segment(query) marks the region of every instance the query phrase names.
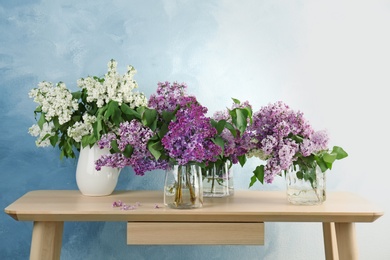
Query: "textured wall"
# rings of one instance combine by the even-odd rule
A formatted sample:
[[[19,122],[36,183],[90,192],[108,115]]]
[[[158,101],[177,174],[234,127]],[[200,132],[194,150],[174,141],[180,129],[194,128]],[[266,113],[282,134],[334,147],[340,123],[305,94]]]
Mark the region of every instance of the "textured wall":
[[[390,55],[390,1],[261,1],[257,0],[237,1],[132,1],[16,0],[12,1],[0,0],[0,208],[2,209],[28,191],[38,189],[75,189],[75,160],[60,161],[57,148],[38,149],[26,130],[34,123],[33,111],[35,106],[26,93],[40,81],[64,82],[76,90],[76,79],[90,75],[104,75],[107,61],[114,57],[119,63],[118,68],[122,73],[129,63],[138,69],[136,79],[145,95],[154,92],[158,81],[178,81],[188,83],[190,92],[212,111],[231,105],[230,97],[248,100],[257,108],[270,102],[283,100],[293,108],[301,110],[317,129],[328,129],[333,144],[340,145],[350,153],[349,158],[335,164],[334,169],[328,176],[328,190],[346,190],[356,192],[376,202],[386,210],[390,209],[388,198],[389,171],[387,166],[389,141],[389,96],[383,93],[389,87]],[[62,259],[270,259],[323,259],[321,224],[266,224],[266,243],[264,247],[245,246],[126,246],[125,223],[82,223],[65,223],[62,253]],[[32,227],[32,223],[17,222],[0,212],[0,259],[28,259]],[[386,215],[373,224],[357,224],[357,233],[361,259],[390,259],[390,249],[383,241],[389,241],[390,217]],[[121,173],[118,189],[162,189],[163,172],[153,172],[137,178],[129,168]],[[244,169],[234,167],[236,189],[246,189],[256,161],[250,160]],[[284,189],[283,180],[279,179],[272,185],[262,186],[258,184],[252,189]]]

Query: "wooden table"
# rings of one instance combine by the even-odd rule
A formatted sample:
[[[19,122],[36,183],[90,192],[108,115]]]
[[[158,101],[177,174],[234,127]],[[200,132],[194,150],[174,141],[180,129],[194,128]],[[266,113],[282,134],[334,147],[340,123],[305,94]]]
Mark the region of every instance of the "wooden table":
[[[325,204],[316,206],[302,206],[292,205],[287,202],[285,192],[277,191],[235,191],[234,196],[225,198],[205,198],[203,207],[198,209],[182,210],[177,210],[164,207],[162,200],[162,191],[116,191],[113,195],[102,197],[91,197],[83,196],[79,191],[65,190],[41,190],[29,192],[4,209],[4,211],[18,221],[34,221],[30,257],[30,259],[59,259],[61,249],[64,221],[120,221],[127,222],[127,243],[131,245],[140,244],[185,244],[194,245],[198,244],[253,245],[264,245],[264,222],[321,222],[323,226],[323,233],[326,259],[354,260],[358,258],[355,234],[355,222],[372,222],[382,216],[383,212],[364,199],[352,193],[340,192],[329,192]],[[120,201],[135,208],[127,210],[112,206],[114,201]],[[184,231],[188,234],[186,236],[178,235]]]

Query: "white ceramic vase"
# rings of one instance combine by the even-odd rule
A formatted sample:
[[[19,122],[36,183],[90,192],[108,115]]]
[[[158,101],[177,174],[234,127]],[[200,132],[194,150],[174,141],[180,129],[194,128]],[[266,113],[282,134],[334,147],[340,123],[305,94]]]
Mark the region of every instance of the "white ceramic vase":
[[[109,154],[109,149],[100,149],[97,145],[93,145],[95,146],[89,147],[81,148],[79,155],[76,172],[76,182],[79,189],[82,194],[88,196],[106,196],[111,194],[114,190],[117,184],[120,171],[118,168],[104,167],[98,172],[95,168],[95,161],[99,159],[102,155]]]

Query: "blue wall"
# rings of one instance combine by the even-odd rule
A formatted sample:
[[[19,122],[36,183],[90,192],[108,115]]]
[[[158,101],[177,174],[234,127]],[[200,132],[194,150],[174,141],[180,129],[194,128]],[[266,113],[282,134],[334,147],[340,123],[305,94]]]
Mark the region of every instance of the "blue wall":
[[[351,156],[336,166],[328,178],[328,190],[349,190],[374,200],[386,210],[390,208],[386,194],[390,180],[387,168],[389,139],[388,95],[384,92],[389,86],[390,56],[389,45],[390,5],[388,1],[258,1],[195,1],[189,0],[133,1],[16,0],[12,1],[0,0],[0,208],[4,208],[26,192],[39,189],[77,189],[75,181],[76,160],[59,160],[59,151],[55,148],[37,148],[27,130],[35,122],[33,112],[35,105],[27,94],[39,81],[64,82],[73,90],[77,90],[76,79],[90,75],[103,75],[106,71],[106,64],[112,58],[118,61],[118,69],[122,74],[129,63],[138,70],[136,78],[141,90],[148,96],[154,92],[159,81],[178,81],[188,83],[190,91],[212,112],[230,105],[230,97],[251,101],[255,109],[277,100],[283,100],[294,108],[303,111],[316,128],[329,130],[333,143],[344,147]],[[80,223],[65,223],[61,259],[299,259],[321,259],[323,253],[321,224],[266,223],[266,246],[126,246],[126,223]],[[28,259],[32,227],[32,223],[15,221],[4,213],[0,213],[0,259]],[[382,242],[390,240],[390,221],[386,215],[372,225],[357,225],[360,259],[390,259],[390,250]],[[156,171],[141,177],[135,176],[131,168],[122,171],[117,189],[162,189],[164,173]],[[256,161],[249,161],[244,169],[234,167],[236,189],[246,189]],[[283,180],[276,180],[274,184],[265,186],[257,185],[252,189],[284,189]]]

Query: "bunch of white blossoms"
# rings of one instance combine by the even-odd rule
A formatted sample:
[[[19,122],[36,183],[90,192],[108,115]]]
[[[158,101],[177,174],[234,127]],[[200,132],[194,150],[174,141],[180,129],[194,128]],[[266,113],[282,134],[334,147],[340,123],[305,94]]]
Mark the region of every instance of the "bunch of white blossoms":
[[[138,88],[138,84],[133,78],[137,71],[131,66],[127,66],[127,72],[122,76],[117,71],[117,63],[115,60],[111,60],[108,64],[108,71],[105,75],[104,79],[93,77],[82,78],[77,81],[79,87],[87,90],[87,102],[95,102],[99,108],[108,103],[112,100],[118,102],[119,105],[126,102],[132,109],[138,107],[147,105],[147,99],[143,93],[133,92],[134,88]]]
[[[65,84],[61,82],[56,85],[54,85],[50,82],[43,81],[38,84],[38,88],[32,89],[29,93],[29,98],[34,98],[34,102],[38,103],[41,108],[42,113],[44,113],[46,122],[50,122],[54,117],[58,117],[59,124],[64,124],[67,122],[69,122],[74,111],[78,110],[78,101],[74,99],[71,93],[67,88]]]
[[[96,117],[88,114],[85,114],[81,117],[83,118],[83,122],[78,121],[72,126],[67,129],[67,133],[69,137],[73,138],[76,142],[81,142],[83,136],[86,136],[91,134],[93,130],[93,128],[92,124],[96,122]]]
[[[51,145],[49,138],[56,135],[53,119],[54,117],[58,117],[58,123],[62,125],[70,121],[74,111],[78,110],[78,103],[76,99],[74,99],[70,91],[66,88],[65,84],[61,82],[56,85],[54,85],[50,82],[43,81],[38,84],[38,88],[32,89],[29,93],[29,98],[34,98],[34,102],[38,103],[38,111],[43,113],[45,121],[40,128],[39,124],[35,124],[29,128],[29,133],[33,136],[38,137],[35,144],[39,147],[46,147]]]
[[[46,122],[42,125],[42,129],[36,124],[35,124],[29,128],[29,132],[32,136],[37,137],[38,137],[35,142],[37,147],[47,147],[51,145],[49,137],[54,136],[55,134],[54,130],[54,126],[53,122]]]

